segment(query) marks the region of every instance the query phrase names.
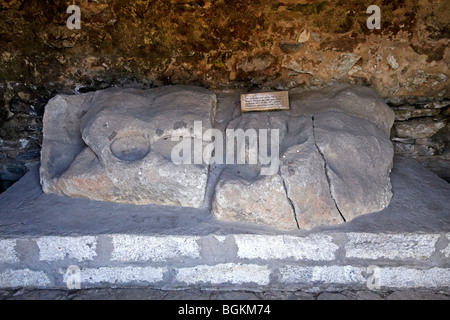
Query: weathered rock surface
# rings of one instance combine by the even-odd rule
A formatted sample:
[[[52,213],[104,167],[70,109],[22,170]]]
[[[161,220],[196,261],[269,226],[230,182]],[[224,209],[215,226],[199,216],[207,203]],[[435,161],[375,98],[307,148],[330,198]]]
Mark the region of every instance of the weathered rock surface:
[[[97,1],[50,1],[9,0],[0,2],[0,49],[0,182],[18,180],[32,163],[38,163],[42,137],[42,117],[46,103],[58,93],[72,94],[125,85],[159,86],[171,84],[199,84],[215,90],[257,88],[266,90],[315,88],[337,83],[369,85],[385,98],[405,106],[434,104],[435,111],[425,113],[449,117],[450,81],[450,56],[449,41],[450,1],[441,0],[361,1],[290,0],[276,1],[189,1],[173,0],[131,1],[103,0]],[[443,177],[450,177],[450,159],[436,152],[425,157],[436,157],[428,167]],[[381,29],[368,29],[366,23],[370,16],[366,11],[368,5],[379,4],[382,14]],[[79,5],[81,12],[81,29],[70,29],[65,25],[70,15],[66,11],[69,4]],[[410,156],[398,147],[398,154]],[[409,116],[401,111],[400,118]]]
[[[231,221],[251,221],[288,230],[299,228],[310,229],[320,225],[338,224],[363,214],[379,211],[388,205],[392,196],[389,173],[392,167],[393,155],[393,147],[388,135],[394,120],[394,113],[375,94],[371,89],[358,87],[338,86],[311,93],[305,93],[291,99],[291,110],[287,112],[253,113],[241,115],[229,123],[228,129],[242,128],[244,130],[265,128],[279,131],[280,164],[273,177],[261,173],[262,163],[247,166],[228,164],[217,186],[212,208],[212,213],[216,218]],[[280,205],[278,210],[273,209],[274,200]],[[267,187],[268,180],[273,184],[273,190]]]
[[[213,204],[212,211],[216,219],[227,221],[249,222],[267,225],[279,229],[291,230],[295,228],[296,224],[294,211],[290,204],[285,191],[282,178],[278,174],[270,176],[264,176],[259,179],[252,181],[247,181],[243,179],[237,179],[222,177],[216,188],[215,200]]]
[[[437,133],[438,131],[446,126],[446,120],[442,119],[439,121],[435,121],[431,118],[427,117],[428,118],[422,118],[409,120],[396,123],[394,127],[396,134],[399,138],[404,138],[421,139],[430,137]]]
[[[305,93],[292,97],[290,111],[270,112],[253,112],[240,115],[234,112],[222,113],[218,125],[224,139],[223,158],[225,165],[216,185],[212,201],[212,215],[220,220],[257,223],[284,230],[308,229],[323,225],[338,224],[364,214],[381,210],[388,205],[392,196],[389,175],[392,166],[393,148],[388,136],[394,119],[394,113],[368,88],[344,86],[335,86],[311,93]],[[216,95],[205,89],[186,86],[172,86],[148,90],[128,89],[111,89],[74,96],[57,96],[49,102],[44,117],[44,139],[40,175],[44,191],[71,196],[79,196],[97,200],[138,204],[152,204],[200,207],[204,202],[208,182],[210,154],[203,152],[210,141],[204,141],[206,130],[213,128],[216,109]],[[179,145],[179,141],[172,141],[172,135],[183,137],[192,152],[191,163],[176,164],[173,157],[174,147]],[[195,161],[199,151],[203,159],[199,163]],[[221,160],[217,149],[213,159]],[[232,103],[233,99],[221,99],[225,103]],[[196,150],[196,144],[202,148]]]
[[[171,140],[172,134],[191,140],[198,139],[211,125],[215,110],[216,99],[214,94],[202,88],[185,86],[174,86],[147,90],[131,89],[110,89],[74,96],[57,96],[48,103],[44,117],[44,136],[41,160],[41,182],[44,192],[86,197],[99,200],[139,204],[159,204],[198,207],[203,204],[208,174],[208,167],[205,163],[176,165],[171,158],[171,151],[178,142]],[[201,131],[194,130],[194,121],[202,121]]]
[[[389,101],[395,113],[396,119],[392,133],[395,153],[417,159],[421,164],[435,173],[445,180],[450,181],[450,145],[449,141],[450,135],[450,124],[447,117],[450,115],[449,100],[441,100],[433,102],[420,101],[415,101],[415,103],[407,102],[404,106],[405,101],[394,101]]]
[[[369,120],[382,130],[388,135],[394,122],[395,114],[393,110],[389,108],[373,89],[361,86],[341,85],[336,85],[317,90],[311,90],[290,95],[291,115],[296,116],[312,116],[327,111],[331,111],[342,112],[358,118]]]
[[[282,164],[280,168],[280,172],[286,187],[286,192],[294,208],[298,227],[302,229],[309,229],[316,226],[342,223],[343,221],[330,194],[330,189],[325,172],[325,162],[315,144],[313,131],[312,120],[308,118],[309,122],[305,130],[308,136],[306,141],[302,144],[295,145],[287,149],[282,158]]]
[[[325,162],[325,172],[329,181],[331,195],[344,219],[348,221],[362,214],[379,211],[388,206],[392,197],[391,186],[389,175],[393,164],[393,146],[388,136],[370,122],[366,120],[358,119],[343,113],[331,112],[325,112],[314,116],[314,122],[315,142]]]

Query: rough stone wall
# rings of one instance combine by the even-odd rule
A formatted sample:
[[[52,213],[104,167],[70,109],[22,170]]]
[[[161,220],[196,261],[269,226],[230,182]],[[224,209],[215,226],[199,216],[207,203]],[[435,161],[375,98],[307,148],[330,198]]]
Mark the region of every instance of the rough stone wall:
[[[435,102],[418,101],[410,104],[406,103],[401,105],[392,104],[396,116],[393,131],[393,142],[396,153],[415,158],[423,165],[431,170],[446,180],[450,182],[450,128],[449,119],[450,113],[449,106],[450,102],[446,99],[445,101]]]
[[[352,83],[372,86],[393,107],[397,115],[393,136],[397,153],[415,157],[443,177],[449,178],[449,96],[450,58],[449,37],[450,3],[446,0],[348,0],[344,1],[316,0],[210,0],[193,1],[189,0],[106,0],[88,1],[38,0],[0,0],[0,182],[0,190],[22,176],[29,166],[38,162],[41,139],[42,117],[46,102],[57,93],[75,93],[132,83],[148,86],[171,84],[197,84],[213,89],[234,88],[250,92],[252,88],[285,89],[320,87],[332,83]],[[77,4],[81,10],[81,29],[70,30],[66,25],[67,6]],[[381,8],[381,28],[370,30],[366,26],[368,6],[374,4]]]

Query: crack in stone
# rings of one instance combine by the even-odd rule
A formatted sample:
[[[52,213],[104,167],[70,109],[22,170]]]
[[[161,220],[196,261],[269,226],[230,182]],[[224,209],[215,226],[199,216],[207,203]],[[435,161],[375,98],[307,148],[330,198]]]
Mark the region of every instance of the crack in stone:
[[[293,210],[294,218],[295,221],[298,229],[300,229],[299,224],[297,218],[295,207],[293,202],[289,196],[288,195],[288,191],[286,186],[285,181],[281,174],[280,175],[282,182],[286,197],[290,206],[291,206],[292,210]]]
[[[337,202],[332,193],[331,188],[331,180],[328,171],[328,167],[326,159],[324,155],[318,146],[316,141],[315,130],[315,120],[313,115],[312,117],[312,122],[313,136],[314,144],[320,155],[324,163],[324,166],[325,176],[328,184],[330,196],[336,208],[344,222],[346,222],[346,220],[344,216],[340,210],[337,204]]]
[[[294,219],[296,223],[297,229],[300,229],[294,204],[290,197],[289,198],[287,187],[285,183],[285,181],[281,173],[281,171],[279,175],[281,178],[282,182],[286,197],[290,206],[292,209],[294,215]],[[273,129],[272,126],[270,119],[270,115],[271,114],[267,113],[268,118],[267,118],[269,126],[271,129],[271,130]],[[272,150],[271,151],[272,153]],[[281,169],[281,166],[280,167]]]

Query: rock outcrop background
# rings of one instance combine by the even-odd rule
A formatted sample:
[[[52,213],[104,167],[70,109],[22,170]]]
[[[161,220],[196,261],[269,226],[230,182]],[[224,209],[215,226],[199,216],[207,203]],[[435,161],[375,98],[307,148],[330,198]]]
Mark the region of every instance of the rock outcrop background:
[[[449,39],[450,3],[445,0],[373,0],[367,1],[291,0],[243,1],[210,0],[195,1],[185,0],[119,0],[75,1],[43,0],[39,1],[1,0],[0,5],[0,192],[21,177],[31,165],[38,164],[42,140],[42,118],[45,104],[58,93],[75,94],[115,86],[137,85],[147,87],[171,84],[187,84],[200,85],[212,90],[235,89],[248,93],[255,89],[302,89],[338,83],[358,84],[373,87],[395,112],[396,119],[391,135],[396,153],[413,157],[445,179],[450,180],[449,114],[450,52]],[[67,6],[77,4],[81,10],[81,29],[68,29],[65,23],[68,18]],[[374,4],[381,8],[381,28],[370,30],[366,26],[368,6]]]

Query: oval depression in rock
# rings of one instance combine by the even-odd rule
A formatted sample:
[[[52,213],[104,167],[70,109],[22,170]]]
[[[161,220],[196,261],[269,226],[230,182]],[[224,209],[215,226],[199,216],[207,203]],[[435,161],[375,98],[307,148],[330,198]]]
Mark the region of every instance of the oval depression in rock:
[[[150,149],[150,143],[145,137],[141,136],[125,136],[116,139],[113,141],[110,148],[113,155],[117,158],[124,161],[136,161],[141,159],[145,157],[149,153]]]

